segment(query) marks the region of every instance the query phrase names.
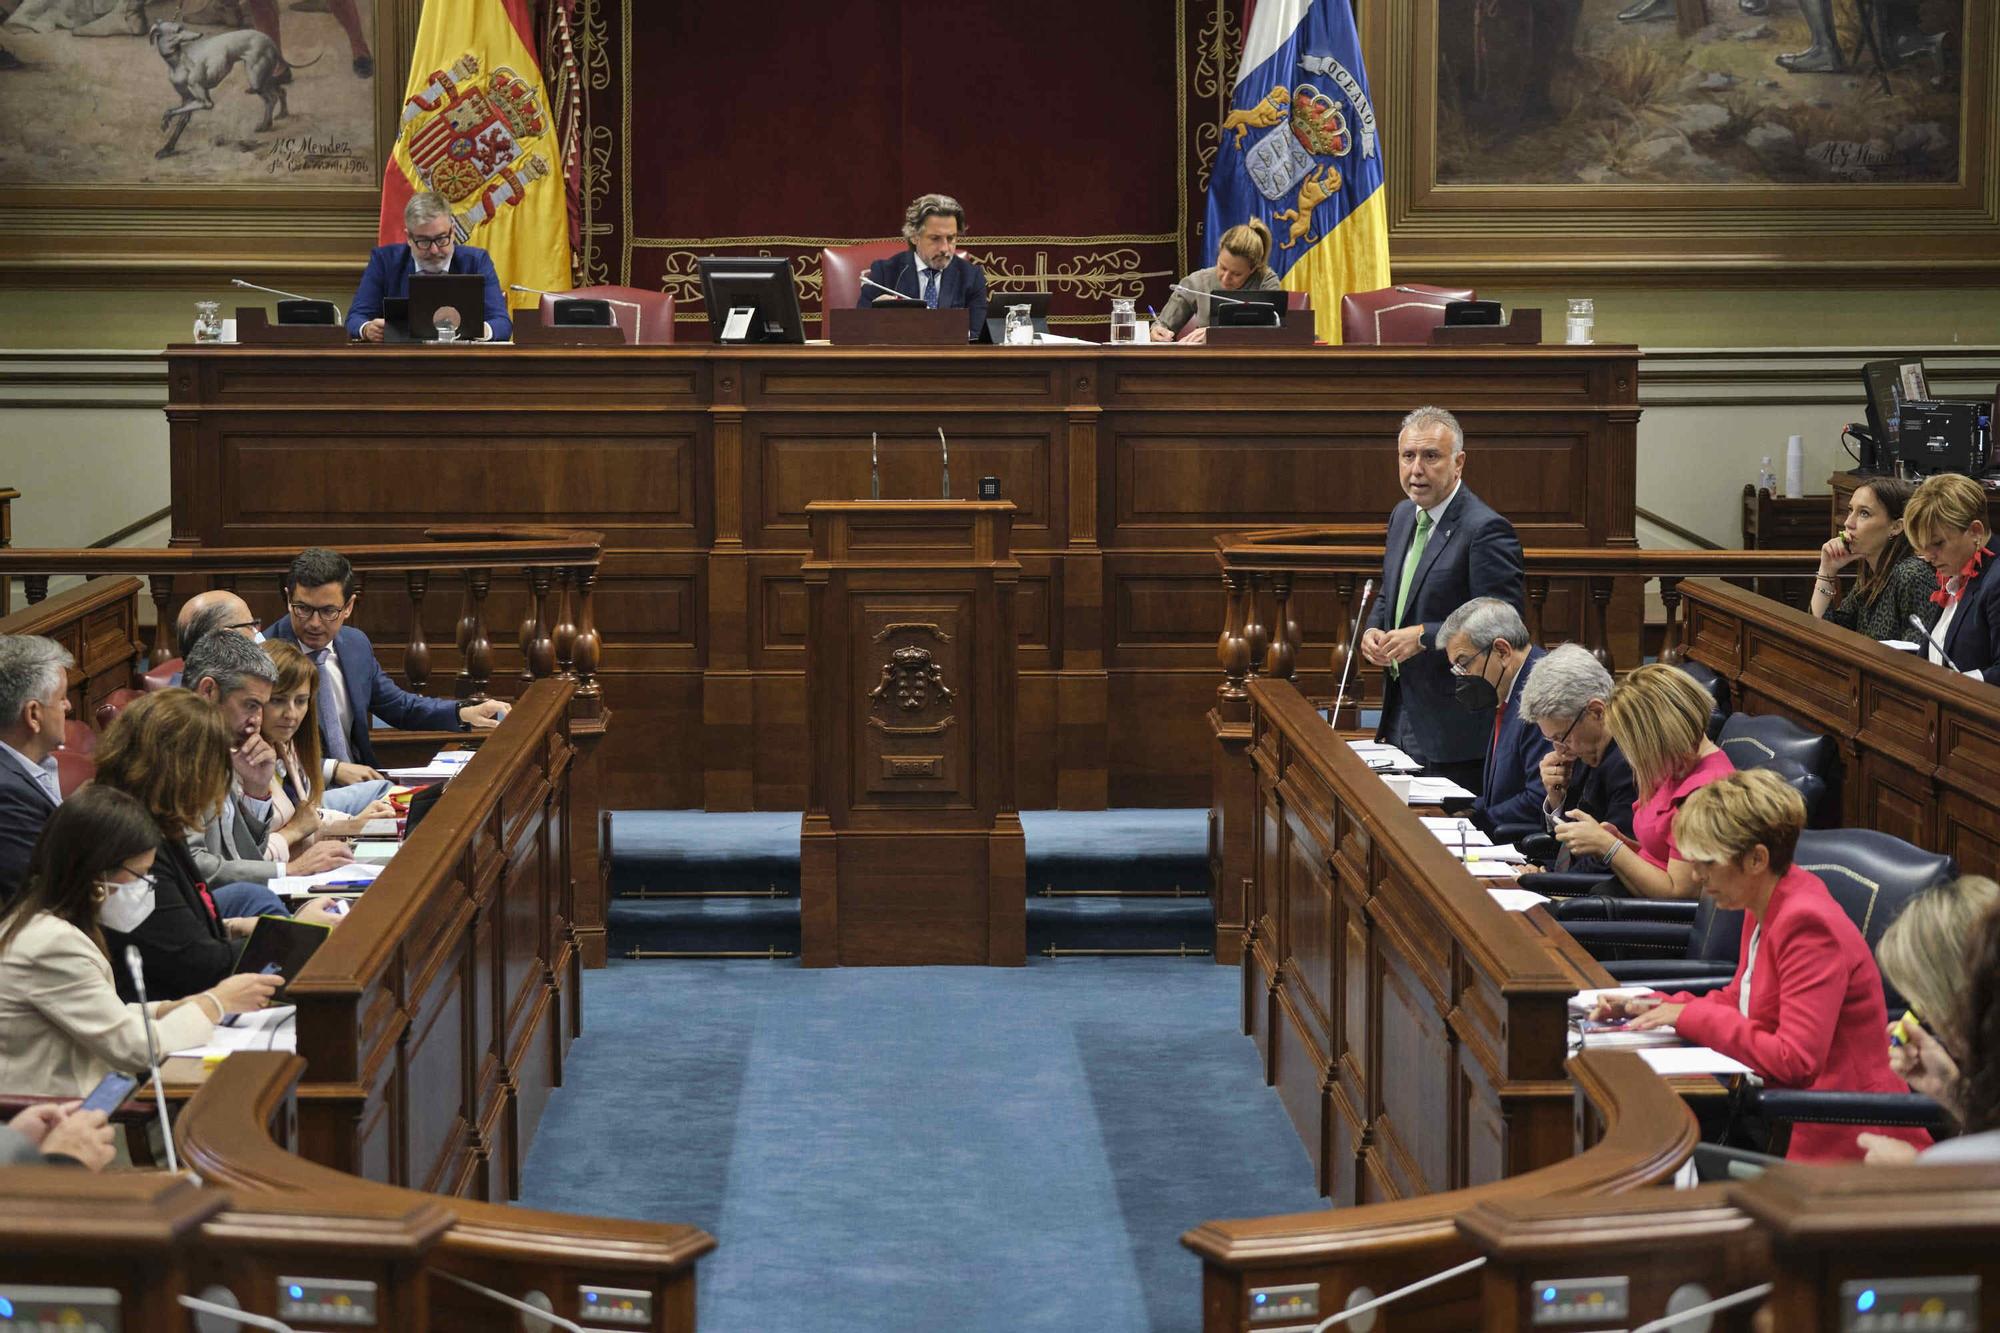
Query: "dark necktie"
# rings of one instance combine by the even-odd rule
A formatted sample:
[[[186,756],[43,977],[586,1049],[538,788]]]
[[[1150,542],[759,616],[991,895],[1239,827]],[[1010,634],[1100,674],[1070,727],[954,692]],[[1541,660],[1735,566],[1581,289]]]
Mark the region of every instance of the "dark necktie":
[[[924,300],[927,307],[935,309],[939,302],[939,282],[936,270],[927,268],[924,271],[925,283]]]
[[[351,761],[352,753],[345,730],[340,725],[337,694],[332,674],[326,667],[331,651],[330,647],[310,654],[319,669],[318,701],[322,719],[321,730],[328,757],[342,763]]]

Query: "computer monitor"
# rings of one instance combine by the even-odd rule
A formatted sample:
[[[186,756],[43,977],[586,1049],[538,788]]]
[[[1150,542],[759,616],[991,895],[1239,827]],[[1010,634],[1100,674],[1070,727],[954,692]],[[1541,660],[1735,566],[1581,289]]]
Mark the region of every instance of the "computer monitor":
[[[1930,396],[1925,369],[1921,358],[1905,357],[1864,363],[1862,373],[1867,403],[1868,428],[1877,445],[1878,457],[1884,464],[1894,460],[1903,402],[1915,400],[1929,400]]]
[[[1262,291],[1241,290],[1223,295],[1235,297],[1236,302],[1210,301],[1210,323],[1224,327],[1279,327],[1283,322],[1283,315],[1289,296],[1285,291]]]
[[[788,260],[778,257],[728,257],[712,256],[696,258],[714,342],[804,343],[805,339],[796,289]]]

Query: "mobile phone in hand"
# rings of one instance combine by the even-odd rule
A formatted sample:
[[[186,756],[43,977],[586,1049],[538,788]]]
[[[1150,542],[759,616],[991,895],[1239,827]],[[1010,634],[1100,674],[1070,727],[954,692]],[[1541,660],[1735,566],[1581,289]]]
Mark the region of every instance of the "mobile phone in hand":
[[[78,1108],[83,1111],[100,1111],[109,1116],[122,1106],[139,1084],[136,1077],[115,1071],[105,1075]]]

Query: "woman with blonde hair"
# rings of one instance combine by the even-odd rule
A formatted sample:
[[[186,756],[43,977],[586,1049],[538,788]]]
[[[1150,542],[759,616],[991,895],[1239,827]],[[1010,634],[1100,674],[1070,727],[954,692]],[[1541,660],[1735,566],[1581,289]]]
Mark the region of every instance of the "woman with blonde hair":
[[[1607,997],[1599,1003],[1598,1019],[1628,1018],[1634,1031],[1671,1027],[1681,1038],[1737,1058],[1773,1087],[1866,1093],[1905,1092],[1905,1083],[1892,1072],[1881,1036],[1886,1019],[1880,973],[1859,931],[1819,879],[1792,859],[1806,816],[1800,795],[1773,772],[1758,770],[1723,775],[1690,794],[1674,819],[1674,834],[1699,890],[1724,910],[1744,913],[1737,971],[1727,986],[1698,996],[1686,993]],[[1853,1126],[1801,1122],[1793,1127],[1786,1158],[1796,1161],[1858,1160],[1865,1154]],[[1922,1129],[1898,1128],[1886,1135],[1920,1148],[1931,1141]]]
[[[274,861],[288,862],[295,853],[317,839],[356,836],[371,819],[394,817],[394,808],[385,800],[376,800],[351,817],[325,807],[325,763],[318,707],[319,669],[307,654],[288,641],[273,639],[261,645],[276,667],[278,677],[263,713],[262,735],[278,755],[279,769],[273,784],[269,850]]]
[[[1280,290],[1280,279],[1267,263],[1272,237],[1267,225],[1254,217],[1223,232],[1219,238],[1216,265],[1189,274],[1178,285],[1204,294],[1198,298],[1176,291],[1150,326],[1153,341],[1170,342],[1179,334],[1181,343],[1192,345],[1203,343],[1214,305],[1207,294]]]
[[[1986,577],[1996,550],[1987,526],[1988,500],[1984,486],[1961,474],[1939,474],[1923,480],[1904,511],[1905,530],[1914,549],[1933,568],[1937,586],[1930,599],[1940,609],[1925,654],[1959,672],[1992,683],[2000,683],[2000,577]]]
[[[1699,789],[1735,771],[1727,755],[1706,736],[1713,702],[1709,694],[1685,672],[1664,663],[1639,667],[1614,687],[1606,712],[1606,727],[1632,769],[1638,797],[1633,807],[1634,836],[1628,838],[1614,824],[1592,819],[1582,810],[1568,811],[1568,820],[1555,828],[1555,836],[1573,855],[1603,857],[1621,885],[1635,896],[1664,899],[1694,899],[1698,891],[1690,868],[1675,842],[1675,817],[1683,802]]]

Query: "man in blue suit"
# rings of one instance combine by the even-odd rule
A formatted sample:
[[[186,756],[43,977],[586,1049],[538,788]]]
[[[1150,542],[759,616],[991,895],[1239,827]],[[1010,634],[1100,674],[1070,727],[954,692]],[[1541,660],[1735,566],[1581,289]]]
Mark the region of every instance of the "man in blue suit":
[[[1491,723],[1454,706],[1453,677],[1437,634],[1446,615],[1474,597],[1495,597],[1519,609],[1524,599],[1523,556],[1513,526],[1463,485],[1464,436],[1456,419],[1444,409],[1426,406],[1407,415],[1398,434],[1398,482],[1408,497],[1395,508],[1389,521],[1379,595],[1359,645],[1363,658],[1386,670],[1380,738],[1398,746],[1429,771],[1477,791],[1490,738]]]
[[[267,637],[292,641],[319,665],[319,720],[328,758],[376,765],[370,739],[371,715],[398,729],[455,731],[497,726],[510,708],[500,699],[462,706],[455,700],[429,698],[402,690],[381,670],[367,635],[345,624],[355,607],[354,570],[345,557],[327,548],[308,548],[294,560],[285,579],[289,613],[273,625]]]
[[[412,274],[478,274],[484,278],[484,337],[502,342],[511,339],[512,324],[491,257],[484,249],[456,244],[456,222],[446,202],[434,192],[413,195],[404,212],[406,243],[375,247],[349,309],[345,323],[351,338],[380,343],[385,338],[384,300],[407,297]]]
[[[53,754],[62,744],[69,707],[67,669],[73,663],[70,654],[53,640],[37,636],[0,635],[0,904],[10,900],[23,886],[34,846],[61,799]]]
[[[962,308],[968,311],[968,340],[978,340],[984,329],[989,305],[984,271],[956,253],[957,243],[965,228],[964,209],[954,198],[939,194],[925,194],[914,200],[906,210],[902,233],[910,248],[898,255],[874,262],[862,285],[858,305],[871,308],[878,301],[895,301],[885,288],[923,302],[931,308]]]
[[[1522,689],[1546,654],[1541,648],[1529,646],[1527,629],[1517,608],[1496,598],[1477,598],[1459,607],[1442,623],[1439,633],[1454,681],[1455,702],[1469,714],[1483,720],[1491,716],[1491,738],[1482,772],[1480,794],[1468,814],[1479,828],[1503,842],[1543,830],[1543,810],[1547,796],[1540,765],[1553,744],[1521,711]]]

